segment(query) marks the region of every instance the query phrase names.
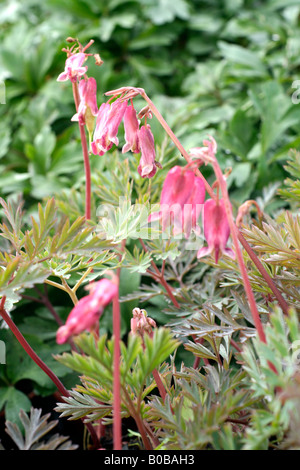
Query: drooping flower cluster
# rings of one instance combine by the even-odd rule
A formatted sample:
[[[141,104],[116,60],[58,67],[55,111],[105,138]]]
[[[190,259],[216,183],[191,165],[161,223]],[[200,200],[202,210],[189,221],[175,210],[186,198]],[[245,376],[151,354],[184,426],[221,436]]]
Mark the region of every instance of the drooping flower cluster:
[[[146,123],[140,127],[140,122],[131,100],[130,104],[128,104],[128,99],[122,99],[122,94],[121,90],[116,90],[116,94],[112,96],[112,99],[116,98],[112,103],[108,102],[103,103],[98,110],[97,106],[96,89],[97,88],[95,78],[86,78],[87,66],[83,66],[86,56],[84,52],[72,53],[69,52],[69,56],[66,61],[65,67],[65,71],[59,75],[57,81],[64,81],[69,80],[74,83],[79,80],[78,88],[80,100],[76,114],[72,118],[73,121],[79,121],[79,125],[86,125],[90,134],[94,133],[91,145],[91,150],[94,155],[103,155],[112,148],[113,145],[119,146],[118,131],[122,120],[124,121],[125,143],[122,149],[122,154],[130,151],[133,153],[141,153],[140,164],[139,162],[138,171],[142,178],[152,178],[155,174],[159,165],[155,159],[155,147],[154,138],[149,124]]]
[[[117,136],[119,127],[123,118],[125,135],[125,143],[122,149],[122,154],[130,151],[134,153],[141,153],[140,164],[139,162],[138,171],[141,176],[150,178],[154,176],[157,170],[157,164],[155,160],[155,147],[154,138],[149,123],[139,127],[139,121],[135,110],[132,103],[128,104],[128,101],[118,98],[111,104],[107,103],[103,103],[100,108],[98,114],[91,149],[94,155],[101,155],[110,150],[113,144],[118,145],[119,141]]]
[[[123,118],[127,105],[127,101],[121,101],[118,97],[112,104],[106,103],[102,104],[97,115],[96,126],[95,128],[93,140],[91,144],[91,149],[94,155],[103,155],[112,148],[113,144],[118,145],[119,141],[117,135],[119,126]]]
[[[205,200],[205,187],[201,178],[196,176],[194,170],[187,169],[195,162],[200,162],[205,163],[214,159],[217,147],[216,141],[212,138],[204,142],[204,146],[191,149],[190,153],[191,161],[186,167],[175,166],[168,173],[163,184],[160,200],[160,210],[150,215],[148,222],[160,220],[163,232],[171,228],[172,235],[184,234],[185,238],[189,238],[192,230],[194,230],[198,236],[200,233],[200,228],[197,221],[202,213],[204,236],[208,246],[199,248],[197,255],[198,259],[208,255],[214,255],[216,264],[223,254],[233,258],[235,254],[232,249],[226,246],[230,235],[230,229],[225,207],[224,200],[217,197]]]
[[[155,158],[155,144],[150,125],[146,120],[148,114],[147,107],[138,116],[132,102],[132,98],[143,91],[142,89],[126,87],[106,93],[111,96],[110,100],[97,107],[96,89],[96,79],[86,77],[87,66],[83,66],[86,56],[84,52],[70,54],[66,61],[64,72],[59,75],[57,81],[64,81],[69,80],[74,83],[79,79],[79,93],[80,101],[77,112],[73,117],[73,121],[77,120],[82,125],[86,124],[91,135],[93,128],[93,138],[91,144],[91,150],[93,154],[102,156],[115,145],[119,146],[118,132],[120,124],[124,122],[125,142],[121,152],[141,153],[138,172],[142,178],[151,178],[156,174],[158,165]],[[185,167],[176,166],[168,172],[163,185],[160,201],[160,211],[151,215],[149,221],[160,220],[163,232],[170,228],[173,235],[183,234],[188,239],[193,229],[199,234],[198,220],[202,210],[204,234],[208,246],[199,249],[198,258],[214,253],[216,264],[223,253],[234,257],[233,251],[226,246],[230,233],[229,226],[223,200],[210,199],[205,202],[205,188],[202,179],[196,176],[194,171]],[[203,142],[204,146],[192,148],[190,152],[191,161],[206,163],[213,161],[217,150],[217,144],[211,136],[209,140]],[[94,303],[85,298],[79,305],[77,309],[93,308]],[[145,123],[141,126],[139,118],[145,117]],[[95,116],[97,121],[94,127]]]
[[[58,344],[65,344],[69,339],[71,337],[79,334],[86,330],[91,330],[97,323],[106,306],[111,302],[118,292],[118,287],[115,279],[110,280],[105,278],[97,282],[92,283],[86,288],[89,290],[89,294],[79,300],[70,313],[65,324],[58,329],[56,339]]]

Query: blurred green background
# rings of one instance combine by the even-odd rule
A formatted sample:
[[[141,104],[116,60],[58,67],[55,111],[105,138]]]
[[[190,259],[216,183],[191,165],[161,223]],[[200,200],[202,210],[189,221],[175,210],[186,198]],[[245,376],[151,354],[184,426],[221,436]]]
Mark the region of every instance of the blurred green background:
[[[294,82],[299,78],[300,53],[299,0],[104,0],[25,0],[0,1],[0,74],[2,98],[5,92],[5,103],[0,104],[0,194],[5,198],[12,194],[23,193],[28,205],[68,187],[79,186],[83,180],[81,148],[77,126],[69,121],[75,110],[70,83],[59,83],[55,80],[64,67],[65,55],[61,50],[66,44],[65,40],[68,36],[77,37],[84,45],[91,37],[95,42],[90,51],[101,55],[105,65],[97,69],[90,61],[89,74],[97,78],[99,106],[106,90],[126,85],[143,87],[158,107],[186,148],[202,145],[202,139],[209,134],[215,135],[219,145],[219,159],[223,168],[234,168],[228,181],[233,199],[239,202],[259,194],[267,187],[276,187],[285,176],[283,166],[290,148],[299,148],[300,106],[292,103],[292,94],[298,92]],[[155,136],[158,145],[163,141],[163,133],[157,129]],[[102,165],[100,158],[92,158],[92,167]]]

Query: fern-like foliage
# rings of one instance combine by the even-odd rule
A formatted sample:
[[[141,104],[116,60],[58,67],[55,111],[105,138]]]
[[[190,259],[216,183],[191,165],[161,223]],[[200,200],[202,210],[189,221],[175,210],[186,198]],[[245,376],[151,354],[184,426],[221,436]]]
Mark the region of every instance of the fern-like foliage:
[[[252,339],[252,345],[248,343],[245,347],[242,355],[244,362],[243,368],[248,373],[247,387],[253,391],[255,397],[260,400],[260,407],[252,411],[251,423],[246,433],[244,441],[244,450],[267,450],[270,446],[287,447],[288,442],[292,442],[292,448],[300,447],[299,435],[300,425],[299,361],[298,357],[300,342],[300,332],[298,318],[295,311],[291,310],[289,317],[284,317],[280,309],[276,309],[270,318],[270,324],[265,328],[266,338],[266,344],[256,338]]]
[[[57,433],[53,434],[46,440],[41,440],[54,429],[59,420],[53,420],[49,421],[50,413],[42,416],[42,410],[40,409],[31,408],[29,417],[22,409],[19,414],[23,429],[21,429],[17,424],[6,421],[6,431],[16,445],[19,450],[76,450],[78,446],[73,444],[67,437],[61,436]]]
[[[25,222],[21,201],[16,208],[12,203],[6,203],[2,198],[0,200],[4,213],[4,219],[0,225],[0,234],[6,241],[5,251],[0,252],[0,295],[12,299],[18,299],[18,295],[25,289],[42,282],[51,276],[68,278],[74,272],[83,272],[87,269],[102,269],[115,259],[115,264],[119,263],[115,254],[111,249],[114,245],[104,237],[95,224],[88,224],[84,217],[79,217],[73,222],[58,213],[55,199],[48,200],[44,208],[39,203],[36,217],[31,216],[30,221]]]
[[[113,373],[114,339],[108,340],[105,334],[96,341],[91,334],[83,334],[74,339],[83,354],[74,352],[55,357],[58,361],[81,375],[81,383],[70,394],[70,398],[64,398],[64,403],[58,404],[56,410],[62,413],[62,416],[68,416],[72,419],[77,419],[84,416],[90,421],[105,417],[109,423],[112,418],[113,390]],[[127,346],[121,341],[120,375],[121,381],[122,415],[136,417],[136,413],[141,413],[142,418],[146,418],[149,407],[147,403],[147,397],[157,386],[152,374],[153,369],[159,369],[162,379],[167,385],[170,374],[169,366],[164,363],[179,345],[178,341],[174,339],[170,331],[166,328],[159,328],[154,331],[152,339],[145,334],[144,341],[138,336],[129,334]]]
[[[158,434],[161,439],[160,450],[200,450],[218,448],[220,434],[224,432],[228,434],[228,425],[232,434],[232,427],[235,420],[240,417],[240,412],[253,404],[253,399],[251,393],[243,388],[242,379],[245,374],[242,370],[234,374],[228,371],[211,366],[207,366],[201,371],[183,366],[180,371],[175,374],[175,385],[165,404],[156,396],[151,401],[152,408],[151,413],[153,420],[152,424],[159,429]],[[243,433],[243,425],[235,430],[234,442],[232,450],[239,447]],[[247,418],[247,414],[243,413],[243,419]]]
[[[287,172],[292,176],[284,181],[287,187],[279,190],[279,194],[287,200],[298,203],[299,205],[300,199],[300,152],[295,150],[291,150],[290,155],[290,159],[284,167]]]

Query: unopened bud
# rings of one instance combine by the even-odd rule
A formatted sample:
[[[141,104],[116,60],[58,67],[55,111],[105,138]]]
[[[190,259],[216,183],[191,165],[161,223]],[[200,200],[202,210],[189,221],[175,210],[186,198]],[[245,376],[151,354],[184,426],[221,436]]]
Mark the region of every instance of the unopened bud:
[[[71,43],[73,43],[77,41],[76,39],[72,37],[68,37],[66,40],[66,42]]]
[[[142,338],[146,332],[150,337],[152,334],[152,328],[156,328],[156,322],[151,318],[147,316],[147,312],[143,309],[135,308],[132,313],[133,313],[133,317],[131,320],[131,332],[134,334],[139,334]]]
[[[145,116],[150,117],[148,118],[152,118],[152,114],[148,105],[146,106],[140,110],[138,114],[138,118],[141,119]]]
[[[103,64],[103,60],[101,58],[99,54],[94,54],[95,62],[95,63],[97,66],[101,66]]]
[[[236,226],[239,228],[242,223],[242,221],[244,217],[250,211],[250,207],[253,205],[255,205],[258,213],[259,218],[262,219],[263,215],[263,213],[260,208],[258,204],[255,200],[249,200],[245,202],[239,207],[238,213],[236,219]]]

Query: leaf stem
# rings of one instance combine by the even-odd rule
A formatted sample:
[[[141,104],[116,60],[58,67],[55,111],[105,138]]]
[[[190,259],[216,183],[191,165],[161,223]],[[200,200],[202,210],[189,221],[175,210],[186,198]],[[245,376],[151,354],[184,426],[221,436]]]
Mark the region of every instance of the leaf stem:
[[[73,292],[72,288],[71,288],[63,277],[61,277],[62,285],[65,291],[66,292],[68,293],[74,305],[76,305],[78,302],[77,296],[76,296],[75,292]]]
[[[77,290],[80,286],[84,280],[93,270],[92,266],[91,268],[90,266],[78,281],[76,284],[72,289],[73,293],[75,294]]]
[[[151,271],[149,271],[151,275],[155,278],[155,280],[159,279],[159,280],[166,290],[169,297],[173,304],[176,308],[179,308],[180,306],[177,300],[173,294],[172,289],[165,279],[164,277],[164,269],[165,267],[163,263],[163,270],[161,273],[159,270],[153,260],[151,260],[151,264],[153,268],[155,271],[155,273],[151,273]],[[145,244],[141,238],[139,240],[145,252],[149,252]]]

